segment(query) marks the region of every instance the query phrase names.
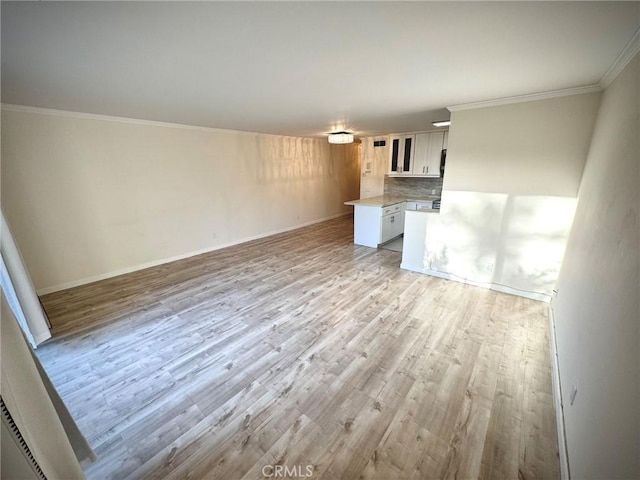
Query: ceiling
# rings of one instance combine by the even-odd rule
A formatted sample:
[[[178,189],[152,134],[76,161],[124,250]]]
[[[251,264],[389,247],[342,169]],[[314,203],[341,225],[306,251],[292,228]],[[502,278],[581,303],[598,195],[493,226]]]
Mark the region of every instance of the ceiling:
[[[449,118],[446,106],[597,84],[640,26],[640,2],[187,2],[1,2],[2,103],[6,103],[235,130],[313,137],[344,128],[361,135],[429,129],[431,121]]]

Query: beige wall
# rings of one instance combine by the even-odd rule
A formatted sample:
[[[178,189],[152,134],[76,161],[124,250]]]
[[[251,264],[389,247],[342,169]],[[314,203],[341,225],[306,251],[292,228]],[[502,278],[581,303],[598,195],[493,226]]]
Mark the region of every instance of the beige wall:
[[[31,353],[18,324],[2,292],[0,314],[2,335],[0,353],[2,398],[19,430],[36,460],[47,478],[77,480],[85,478],[60,419],[43,383]],[[22,469],[18,462],[11,462],[11,468]],[[8,466],[3,466],[9,473]],[[4,457],[4,441],[2,447]]]
[[[582,174],[599,103],[600,93],[589,93],[499,106],[452,112],[445,181],[444,186],[447,191],[463,191],[561,197],[576,197]]]
[[[600,99],[599,92],[579,95],[453,112],[440,216],[428,225],[424,268],[454,278],[540,299],[550,295],[555,284],[575,208],[576,198]]]
[[[573,478],[587,479],[640,478],[640,314],[639,290],[640,282],[640,147],[639,143],[640,125],[640,54],[634,59],[604,93],[579,193],[579,201],[557,286],[558,294],[552,304],[556,326],[557,346],[570,470]],[[574,404],[569,401],[574,383],[578,386]]]
[[[2,108],[2,207],[13,230],[37,289],[42,293],[204,251],[316,221],[351,211],[342,202],[359,197],[359,160],[355,146],[329,146],[326,140],[286,137],[179,127],[86,116],[43,113]]]

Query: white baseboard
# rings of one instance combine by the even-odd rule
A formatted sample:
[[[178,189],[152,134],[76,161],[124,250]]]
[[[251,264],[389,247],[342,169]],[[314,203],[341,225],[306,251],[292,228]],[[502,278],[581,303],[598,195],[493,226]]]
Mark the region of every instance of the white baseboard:
[[[547,294],[536,292],[520,290],[520,289],[498,284],[493,284],[492,282],[490,289],[501,292],[519,296],[548,303],[550,302],[551,296]]]
[[[38,345],[49,339],[52,336],[50,331],[45,331],[47,332],[40,332],[33,335],[33,338],[36,345]]]
[[[470,279],[461,277],[454,274],[449,273],[436,270],[427,269],[421,266],[407,264],[405,263],[401,263],[401,268],[424,274],[458,282],[484,288],[490,288],[491,284],[487,282],[480,282],[474,281]]]
[[[449,280],[457,281],[463,283],[484,288],[487,288],[492,290],[519,296],[548,303],[550,302],[551,296],[543,293],[521,290],[516,288],[490,282],[486,282],[476,281],[449,273],[435,270],[426,269],[421,266],[404,263],[401,263],[401,268],[403,269],[425,274]]]
[[[555,322],[553,309],[550,305],[549,310],[549,324],[550,332],[551,354],[553,392],[556,420],[561,479],[566,480],[570,480],[570,473],[568,459],[568,453],[565,434],[562,395],[562,391],[559,373],[559,361],[557,353],[557,347],[555,331]]]
[[[425,273],[423,268],[421,267],[423,266],[417,266],[409,264],[402,262],[400,266],[401,269],[409,270],[414,272],[421,273]]]
[[[129,273],[160,265],[214,251],[243,243],[294,230],[333,219],[353,214],[350,212],[341,213],[299,224],[281,229],[259,234],[254,236],[241,238],[234,241],[179,255],[140,264],[76,280],[38,289],[36,293],[40,296],[64,290]]]

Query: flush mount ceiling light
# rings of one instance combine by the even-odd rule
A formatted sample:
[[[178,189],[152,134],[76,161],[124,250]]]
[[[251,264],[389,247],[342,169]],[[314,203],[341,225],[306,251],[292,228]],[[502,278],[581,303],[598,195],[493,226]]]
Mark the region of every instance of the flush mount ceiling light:
[[[342,132],[337,132],[329,134],[328,138],[328,142],[332,144],[348,144],[354,142],[354,135],[344,131],[340,131]]]
[[[441,127],[450,126],[451,122],[450,120],[446,120],[444,121],[440,121],[432,122],[432,125],[436,127]]]

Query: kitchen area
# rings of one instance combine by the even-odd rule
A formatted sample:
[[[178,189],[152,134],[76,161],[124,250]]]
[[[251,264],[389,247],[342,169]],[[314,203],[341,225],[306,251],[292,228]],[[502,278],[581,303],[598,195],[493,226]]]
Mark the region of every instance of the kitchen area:
[[[425,231],[429,217],[439,216],[448,139],[448,130],[417,132],[363,138],[362,143],[360,199],[344,202],[354,206],[354,243],[373,248],[383,248],[403,252],[403,268],[411,264],[404,261],[424,253]]]

